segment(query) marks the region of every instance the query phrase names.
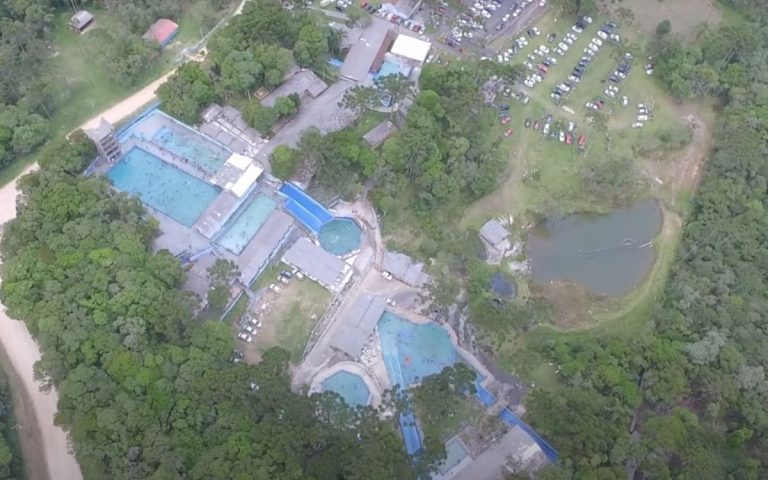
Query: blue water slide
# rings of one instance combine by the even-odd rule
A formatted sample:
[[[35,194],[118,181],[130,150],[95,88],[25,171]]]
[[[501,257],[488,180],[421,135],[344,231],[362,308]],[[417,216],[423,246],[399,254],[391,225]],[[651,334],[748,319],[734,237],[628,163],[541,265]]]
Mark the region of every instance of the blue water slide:
[[[556,462],[559,456],[558,452],[541,437],[527,424],[518,417],[508,408],[504,408],[499,415],[502,420],[509,426],[518,426],[530,436],[538,445],[542,450],[547,458],[552,462]]]
[[[323,224],[320,220],[308,211],[299,203],[292,199],[289,199],[285,206],[285,209],[305,225],[311,231],[316,234],[318,233]]]
[[[322,205],[302,190],[287,181],[280,187],[280,192],[301,206],[306,211],[314,217],[320,222],[320,225],[324,225],[333,219],[333,215]]]
[[[486,389],[481,385],[479,380],[476,380],[475,384],[476,390],[476,397],[483,405],[487,407],[493,405],[495,402],[495,397]]]

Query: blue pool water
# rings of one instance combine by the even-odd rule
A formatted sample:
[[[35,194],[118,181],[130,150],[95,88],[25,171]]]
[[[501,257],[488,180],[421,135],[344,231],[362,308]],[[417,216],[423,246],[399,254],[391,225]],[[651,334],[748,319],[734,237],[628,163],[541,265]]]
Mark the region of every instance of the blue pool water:
[[[378,325],[382,352],[391,382],[403,386],[409,386],[430,375],[439,373],[447,366],[453,365],[457,360],[457,353],[447,332],[437,324],[416,324],[386,311],[379,320]]]
[[[332,375],[322,382],[323,391],[332,391],[338,393],[345,401],[349,405],[353,407],[358,406],[363,406],[369,403],[370,392],[363,379],[359,376],[343,370]]]
[[[215,241],[235,254],[239,254],[245,247],[276,207],[276,202],[272,199],[263,195],[258,195],[242,208],[240,212],[233,221],[228,222],[224,229],[224,233]]]
[[[215,144],[209,141],[205,141],[204,137],[172,128],[168,126],[163,126],[152,136],[152,141],[160,145],[167,150],[173,153],[197,164],[212,173],[215,173],[226,161],[229,156],[229,152]]]
[[[319,233],[318,238],[321,246],[327,251],[338,256],[343,256],[358,249],[360,245],[362,232],[359,226],[353,220],[344,218],[336,218],[322,227]]]
[[[180,170],[138,147],[134,147],[107,173],[107,177],[111,180],[116,189],[136,195],[147,205],[188,227],[192,226],[209,205],[218,196],[219,191],[216,187]]]

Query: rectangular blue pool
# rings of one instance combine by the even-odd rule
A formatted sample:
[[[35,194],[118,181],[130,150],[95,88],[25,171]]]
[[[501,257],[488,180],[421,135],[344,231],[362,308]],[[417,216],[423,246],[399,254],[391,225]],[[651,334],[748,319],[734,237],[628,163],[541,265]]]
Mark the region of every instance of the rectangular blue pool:
[[[239,254],[250,241],[274,210],[277,204],[273,199],[263,195],[258,195],[248,203],[242,207],[240,212],[236,213],[236,218],[225,226],[224,233],[215,241],[235,254]]]
[[[219,193],[217,188],[165,162],[139,147],[134,147],[106,174],[116,189],[138,196],[143,203],[188,227],[193,225]]]
[[[162,127],[152,136],[152,141],[172,153],[198,165],[213,174],[220,169],[229,157],[230,153],[212,141],[207,141],[207,139],[200,134],[192,131],[186,132],[179,127],[167,125]]]

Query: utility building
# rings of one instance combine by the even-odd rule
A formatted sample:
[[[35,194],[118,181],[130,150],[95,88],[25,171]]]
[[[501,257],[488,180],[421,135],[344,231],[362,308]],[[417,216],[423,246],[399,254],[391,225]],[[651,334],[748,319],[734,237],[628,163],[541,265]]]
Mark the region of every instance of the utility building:
[[[95,129],[87,129],[85,132],[94,143],[100,156],[109,162],[114,162],[122,156],[122,149],[114,133],[114,126],[102,118],[100,118],[100,123]]]

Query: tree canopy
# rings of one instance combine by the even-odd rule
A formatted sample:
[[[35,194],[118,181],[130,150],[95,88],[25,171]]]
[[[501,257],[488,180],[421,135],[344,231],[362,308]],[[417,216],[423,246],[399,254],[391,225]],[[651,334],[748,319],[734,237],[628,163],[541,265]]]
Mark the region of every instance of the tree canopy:
[[[308,397],[290,392],[288,353],[282,350],[266,351],[260,364],[253,366],[231,362],[233,335],[229,325],[193,318],[192,309],[197,300],[180,288],[186,276],[177,259],[164,250],[152,254],[149,247],[158,230],[137,199],[114,192],[103,178],[69,174],[88,161],[94,151],[83,135],[73,135],[74,143],[59,142],[44,154],[41,171],[26,176],[18,183],[22,194],[17,218],[6,225],[2,241],[2,296],[9,315],[24,321],[39,343],[43,353],[37,374],[59,388],[58,422],[68,430],[85,478],[146,479],[276,478],[285,479],[371,479],[412,478],[410,462],[391,422],[382,422],[370,408],[349,413],[350,422],[340,423],[322,414],[326,397]],[[211,272],[221,285],[233,275],[229,265],[217,263]],[[7,458],[0,445],[0,463]]]

